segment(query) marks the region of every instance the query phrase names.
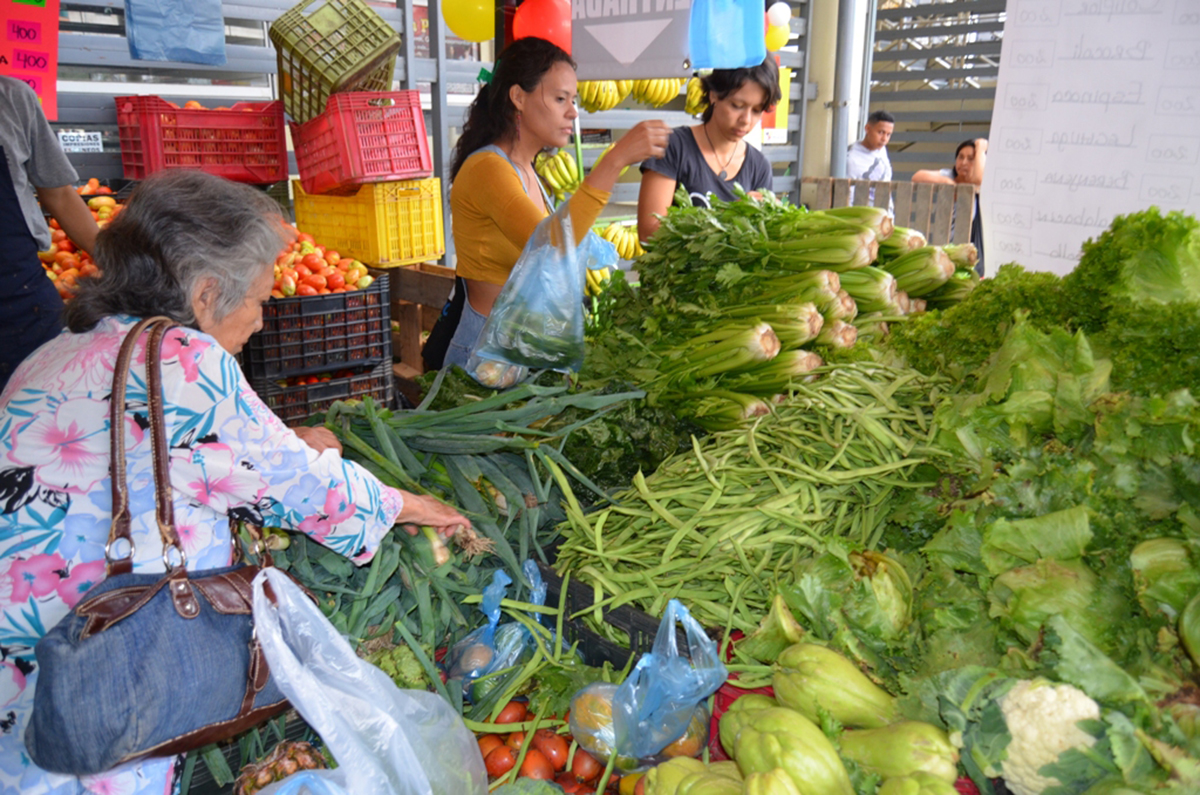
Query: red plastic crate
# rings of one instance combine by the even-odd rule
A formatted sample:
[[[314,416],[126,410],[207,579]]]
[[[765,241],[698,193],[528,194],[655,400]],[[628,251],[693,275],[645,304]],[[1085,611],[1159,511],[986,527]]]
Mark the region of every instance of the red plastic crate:
[[[140,179],[159,171],[172,168],[199,170],[242,183],[265,184],[286,180],[288,176],[288,162],[282,102],[237,103],[227,110],[177,108],[157,96],[115,97],[122,161],[125,179]]]
[[[331,94],[325,112],[308,122],[291,124],[293,143],[302,186],[307,194],[352,195],[361,184],[405,180],[431,176],[432,163],[418,91],[414,90],[393,92],[351,92]]]

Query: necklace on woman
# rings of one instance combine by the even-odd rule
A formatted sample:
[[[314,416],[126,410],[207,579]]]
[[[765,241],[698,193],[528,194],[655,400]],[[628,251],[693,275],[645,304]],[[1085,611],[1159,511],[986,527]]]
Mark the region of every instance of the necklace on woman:
[[[727,168],[732,160],[736,156],[737,148],[736,142],[729,157],[724,164],[720,164],[719,157],[708,133],[706,124],[702,124],[702,129],[709,145],[720,168],[718,178],[722,181],[727,181]]]

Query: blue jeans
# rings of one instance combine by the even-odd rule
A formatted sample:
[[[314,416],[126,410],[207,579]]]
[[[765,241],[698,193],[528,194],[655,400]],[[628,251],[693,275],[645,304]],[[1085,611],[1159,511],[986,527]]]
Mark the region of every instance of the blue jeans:
[[[477,344],[487,318],[472,307],[467,296],[464,296],[463,308],[459,323],[447,349],[444,361],[444,366],[455,365],[465,369],[468,361]]]

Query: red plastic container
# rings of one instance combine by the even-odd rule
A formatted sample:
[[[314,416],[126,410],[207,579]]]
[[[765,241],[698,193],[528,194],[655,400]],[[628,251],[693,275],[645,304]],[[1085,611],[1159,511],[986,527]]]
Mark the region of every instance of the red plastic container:
[[[427,177],[432,174],[432,161],[418,92],[414,90],[393,92],[350,92],[331,94],[324,113],[303,124],[291,123],[293,143],[302,186],[307,194],[353,195],[362,184],[406,180]]]
[[[198,170],[243,183],[266,184],[287,180],[288,162],[282,102],[238,103],[227,110],[177,108],[157,96],[115,97],[122,159],[125,179],[140,179],[159,171],[172,168]]]

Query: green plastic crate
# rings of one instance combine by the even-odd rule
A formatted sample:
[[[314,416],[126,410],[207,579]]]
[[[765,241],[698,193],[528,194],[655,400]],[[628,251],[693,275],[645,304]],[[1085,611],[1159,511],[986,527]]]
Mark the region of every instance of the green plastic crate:
[[[361,0],[305,0],[285,12],[270,26],[269,36],[277,50],[280,91],[286,112],[295,121],[303,124],[324,112],[329,94],[345,91],[391,91],[396,58],[401,45],[399,34]]]

